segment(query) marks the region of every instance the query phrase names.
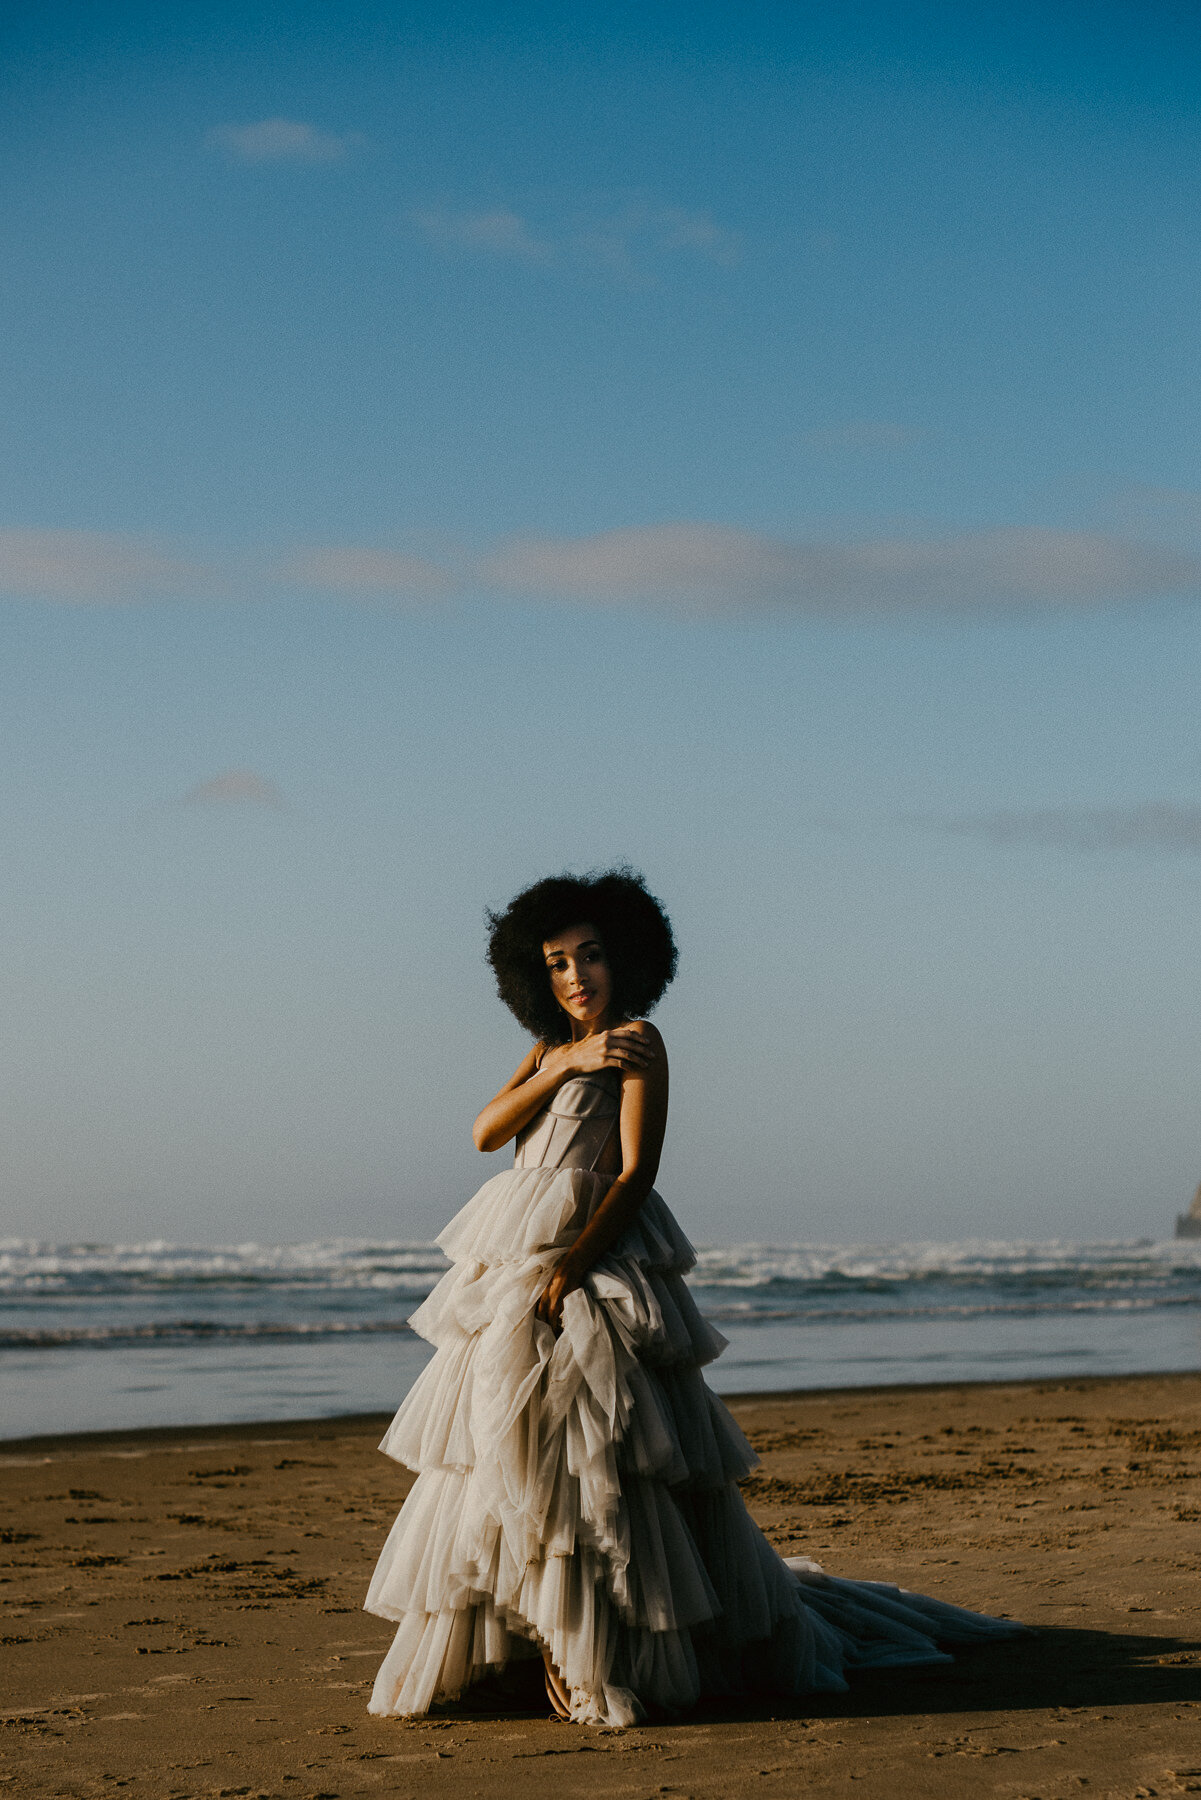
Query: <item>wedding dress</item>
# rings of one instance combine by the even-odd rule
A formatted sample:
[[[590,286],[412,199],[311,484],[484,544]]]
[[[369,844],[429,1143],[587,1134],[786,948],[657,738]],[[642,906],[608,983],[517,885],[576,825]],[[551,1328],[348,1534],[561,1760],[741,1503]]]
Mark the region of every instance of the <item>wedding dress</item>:
[[[515,1658],[547,1652],[569,1690],[574,1720],[623,1726],[654,1709],[682,1710],[709,1696],[843,1690],[846,1670],[948,1661],[940,1645],[1012,1634],[1021,1627],[883,1584],[834,1578],[803,1557],[782,1559],[751,1520],[736,1484],[759,1460],[700,1372],[726,1342],[701,1316],[683,1280],[696,1255],[659,1194],[651,1191],[634,1222],[564,1303],[561,1335],[535,1317],[535,1305],[558,1259],[591,1217],[614,1177],[597,1166],[614,1152],[620,1076],[609,1070],[568,1080],[518,1136],[515,1166],[489,1180],[437,1239],[453,1265],[409,1321],[436,1351],[401,1406],[380,1447],[418,1475],[379,1557],[365,1605],[399,1627],[374,1684],[371,1712],[418,1715]]]

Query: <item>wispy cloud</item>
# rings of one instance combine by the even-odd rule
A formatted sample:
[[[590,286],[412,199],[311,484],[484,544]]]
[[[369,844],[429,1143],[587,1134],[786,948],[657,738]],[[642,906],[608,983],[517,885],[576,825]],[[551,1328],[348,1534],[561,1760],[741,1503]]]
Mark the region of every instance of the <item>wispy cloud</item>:
[[[660,247],[666,251],[692,251],[723,266],[732,266],[742,254],[742,239],[740,234],[719,224],[708,210],[691,211],[672,207],[647,208],[642,227],[656,236]]]
[[[658,204],[643,198],[633,198],[588,220],[566,236],[563,248],[578,261],[596,267],[623,280],[641,282],[666,258],[682,252],[727,268],[738,262],[742,247],[740,235],[720,225],[708,210],[690,210]]]
[[[597,601],[651,601],[722,610],[768,605],[805,613],[974,609],[1020,606],[1078,607],[1137,597],[1201,593],[1201,558],[1129,543],[1102,534],[1015,527],[929,539],[886,538],[851,544],[788,541],[730,527],[688,522],[624,529],[578,538],[525,538],[503,545],[483,561],[480,574],[500,588]]]
[[[202,579],[203,571],[136,538],[103,532],[0,528],[0,594],[75,604],[108,604],[141,600],[180,590]]]
[[[1118,513],[1178,529],[1182,527],[1191,532],[1201,523],[1201,489],[1187,489],[1137,484],[1128,488],[1117,497]]]
[[[200,783],[182,796],[179,804],[186,807],[202,807],[236,805],[264,806],[281,810],[285,804],[282,793],[276,784],[251,770],[242,769],[224,772]]]
[[[1064,807],[1024,810],[1004,810],[949,818],[919,817],[910,822],[950,835],[981,837],[999,844],[1029,843],[1080,851],[1126,850],[1201,855],[1201,804],[1158,802],[1119,807]]]
[[[547,262],[555,255],[552,245],[535,235],[527,220],[509,208],[500,207],[483,210],[458,212],[439,210],[418,210],[410,216],[425,237],[443,249],[474,251],[531,262]]]
[[[0,594],[83,605],[154,599],[169,595],[246,597],[289,586],[353,598],[439,598],[462,592],[597,605],[641,605],[695,615],[736,616],[768,611],[817,618],[1076,610],[1169,597],[1201,599],[1201,555],[1096,532],[1013,527],[929,537],[893,536],[847,541],[784,538],[709,521],[677,521],[574,536],[531,535],[506,539],[481,552],[454,546],[427,556],[396,548],[349,543],[300,547],[289,556],[212,557],[205,568],[143,541],[114,534],[0,529]]]
[[[461,210],[440,208],[415,209],[410,217],[423,236],[443,250],[479,253],[533,263],[564,265],[592,269],[626,281],[644,282],[664,258],[681,255],[697,257],[723,267],[733,266],[741,253],[740,235],[720,224],[708,210],[691,210],[634,197],[584,210],[571,218],[535,224],[528,216],[508,206]]]
[[[279,580],[317,589],[352,594],[412,596],[446,594],[458,588],[461,582],[452,570],[406,552],[367,546],[330,546],[310,548],[299,553],[279,571]]]
[[[802,439],[812,448],[824,451],[887,452],[908,448],[922,441],[926,434],[913,427],[886,420],[854,420],[805,431]]]
[[[359,132],[333,134],[306,122],[272,117],[248,124],[222,124],[210,130],[206,137],[206,145],[236,161],[251,164],[275,163],[328,164],[342,160],[366,142]]]

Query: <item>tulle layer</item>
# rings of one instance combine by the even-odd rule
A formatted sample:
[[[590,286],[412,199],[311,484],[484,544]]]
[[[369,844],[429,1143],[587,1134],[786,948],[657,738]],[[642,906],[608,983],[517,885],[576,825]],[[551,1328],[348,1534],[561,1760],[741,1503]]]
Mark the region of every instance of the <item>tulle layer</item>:
[[[501,1262],[525,1261],[546,1251],[564,1251],[578,1238],[610,1186],[612,1177],[585,1169],[532,1167],[505,1169],[486,1183],[435,1240],[454,1263],[494,1265]],[[652,1190],[619,1243],[623,1255],[644,1267],[686,1273],[694,1266],[697,1254],[660,1195]]]
[[[758,1690],[786,1693],[842,1688],[846,1668],[945,1660],[935,1640],[961,1641],[1014,1628],[878,1584],[837,1581],[807,1562],[784,1563],[753,1524],[735,1485],[758,1461],[740,1430],[700,1375],[725,1342],[701,1317],[682,1278],[696,1255],[658,1194],[651,1194],[631,1227],[565,1302],[559,1336],[533,1314],[551,1270],[591,1217],[611,1178],[582,1169],[518,1168],[490,1180],[440,1236],[453,1266],[410,1321],[436,1351],[394,1418],[380,1448],[419,1475],[380,1555],[365,1606],[399,1626],[370,1700],[373,1713],[420,1714],[516,1656],[547,1652],[571,1692],[573,1717],[586,1722],[630,1724],[646,1706],[680,1710],[706,1695]]]

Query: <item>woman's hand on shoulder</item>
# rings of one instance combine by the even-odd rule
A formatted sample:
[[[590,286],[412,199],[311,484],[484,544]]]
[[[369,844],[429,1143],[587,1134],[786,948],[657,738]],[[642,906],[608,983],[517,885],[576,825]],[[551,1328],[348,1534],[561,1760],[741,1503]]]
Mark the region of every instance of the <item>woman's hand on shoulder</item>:
[[[607,1068],[617,1068],[622,1074],[643,1074],[663,1053],[662,1039],[655,1028],[644,1021],[635,1021],[616,1026],[561,1047],[573,1072],[584,1073]]]

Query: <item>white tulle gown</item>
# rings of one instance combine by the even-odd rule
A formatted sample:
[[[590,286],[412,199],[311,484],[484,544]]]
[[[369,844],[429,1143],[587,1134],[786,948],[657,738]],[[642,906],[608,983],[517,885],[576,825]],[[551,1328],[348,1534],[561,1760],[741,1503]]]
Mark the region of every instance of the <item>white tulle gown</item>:
[[[845,1670],[947,1661],[939,1646],[1010,1634],[1022,1628],[882,1584],[832,1578],[807,1559],[782,1559],[750,1519],[736,1484],[758,1461],[740,1430],[699,1373],[726,1343],[701,1317],[683,1279],[696,1255],[660,1196],[652,1191],[628,1230],[565,1301],[559,1337],[533,1311],[556,1261],[589,1220],[613,1178],[596,1170],[615,1131],[620,1077],[605,1071],[567,1081],[519,1136],[515,1166],[489,1180],[439,1237],[453,1265],[410,1322],[437,1350],[397,1413],[380,1448],[418,1475],[378,1559],[365,1606],[399,1627],[374,1684],[371,1712],[418,1715],[517,1657],[548,1653],[570,1691],[572,1717],[581,1722],[628,1725],[649,1709],[686,1709],[707,1696],[842,1690]]]

